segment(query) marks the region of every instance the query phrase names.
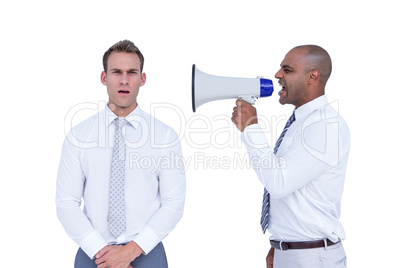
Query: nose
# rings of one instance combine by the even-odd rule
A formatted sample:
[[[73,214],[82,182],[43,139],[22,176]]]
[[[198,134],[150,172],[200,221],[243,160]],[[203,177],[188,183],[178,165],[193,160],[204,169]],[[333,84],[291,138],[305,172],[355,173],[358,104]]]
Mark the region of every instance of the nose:
[[[278,71],[275,75],[275,79],[276,78],[278,79],[283,78],[283,73],[282,75],[281,69],[279,70]]]
[[[128,84],[128,74],[125,72],[124,71],[120,77],[120,83],[123,84]]]

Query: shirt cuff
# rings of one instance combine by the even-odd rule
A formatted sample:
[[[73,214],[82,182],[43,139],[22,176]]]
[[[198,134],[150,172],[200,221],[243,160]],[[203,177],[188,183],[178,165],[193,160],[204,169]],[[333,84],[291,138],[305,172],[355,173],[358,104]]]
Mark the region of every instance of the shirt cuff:
[[[81,248],[92,260],[96,254],[97,253],[103,248],[108,245],[104,238],[96,231],[93,231],[83,239],[80,245]]]
[[[262,129],[259,124],[254,124],[246,127],[242,133],[241,136],[242,141],[245,145],[247,149],[247,150],[252,149],[256,149],[269,148],[269,146],[264,133]]]
[[[150,227],[146,227],[132,240],[135,242],[140,246],[146,256],[161,240],[161,237],[151,228]]]

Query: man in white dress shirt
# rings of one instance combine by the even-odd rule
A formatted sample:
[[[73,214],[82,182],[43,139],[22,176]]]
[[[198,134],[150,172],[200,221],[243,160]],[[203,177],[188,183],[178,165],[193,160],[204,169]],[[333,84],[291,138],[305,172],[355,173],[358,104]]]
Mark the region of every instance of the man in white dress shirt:
[[[232,120],[242,133],[242,139],[249,154],[251,163],[263,185],[269,194],[267,205],[269,212],[262,216],[266,221],[270,235],[271,248],[267,256],[267,267],[291,268],[296,267],[346,267],[346,255],[341,241],[346,238],[344,229],[340,221],[341,201],[350,146],[350,136],[347,124],[334,108],[328,103],[325,93],[325,86],[332,70],[331,58],[323,48],[313,45],[305,45],[291,49],[282,61],[280,70],[275,75],[281,86],[279,103],[295,105],[294,116],[284,134],[278,141],[275,150],[268,143],[258,122],[256,108],[238,99],[234,108]]]
[[[117,43],[105,52],[103,60],[104,70],[101,75],[101,83],[106,86],[109,97],[108,103],[103,110],[71,129],[64,142],[57,180],[56,198],[57,214],[67,233],[80,246],[75,261],[75,268],[99,267],[125,268],[130,267],[140,268],[148,267],[163,268],[167,267],[167,259],[161,242],[173,229],[182,217],[185,197],[185,177],[179,140],[177,134],[168,126],[141,110],[137,102],[138,90],[146,83],[146,76],[143,72],[143,55],[131,41],[125,40]],[[123,201],[116,206],[124,210],[125,216],[117,218],[123,222],[123,226],[118,224],[118,229],[122,228],[118,234],[112,234],[110,223],[109,199],[113,197],[111,184],[112,158],[115,137],[121,140],[126,152],[119,155],[125,161],[119,167],[119,174],[124,174],[122,193],[117,198],[122,197]],[[79,208],[83,199],[84,209]],[[120,128],[119,121],[123,123]]]

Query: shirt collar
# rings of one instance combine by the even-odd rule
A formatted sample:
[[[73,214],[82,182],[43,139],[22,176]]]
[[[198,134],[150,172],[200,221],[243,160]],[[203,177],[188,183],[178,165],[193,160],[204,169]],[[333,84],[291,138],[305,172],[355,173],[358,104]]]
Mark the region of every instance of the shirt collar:
[[[307,116],[312,113],[312,112],[325,105],[328,104],[327,97],[326,95],[322,95],[311,101],[303,105],[296,109],[295,110],[295,116],[296,120],[304,117]]]
[[[140,125],[140,120],[142,116],[142,111],[139,105],[137,103],[137,107],[127,116],[125,118],[129,124],[130,123],[135,129],[138,129],[139,123]],[[107,103],[105,109],[105,122],[106,126],[109,126],[118,116],[112,112]]]

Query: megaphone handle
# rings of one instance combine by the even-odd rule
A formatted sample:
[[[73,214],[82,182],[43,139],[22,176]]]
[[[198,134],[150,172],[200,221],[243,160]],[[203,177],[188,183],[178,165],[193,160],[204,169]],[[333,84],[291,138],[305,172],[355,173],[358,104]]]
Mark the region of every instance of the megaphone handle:
[[[247,102],[252,105],[254,105],[256,101],[256,100],[255,96],[239,96],[239,99],[243,100]]]

